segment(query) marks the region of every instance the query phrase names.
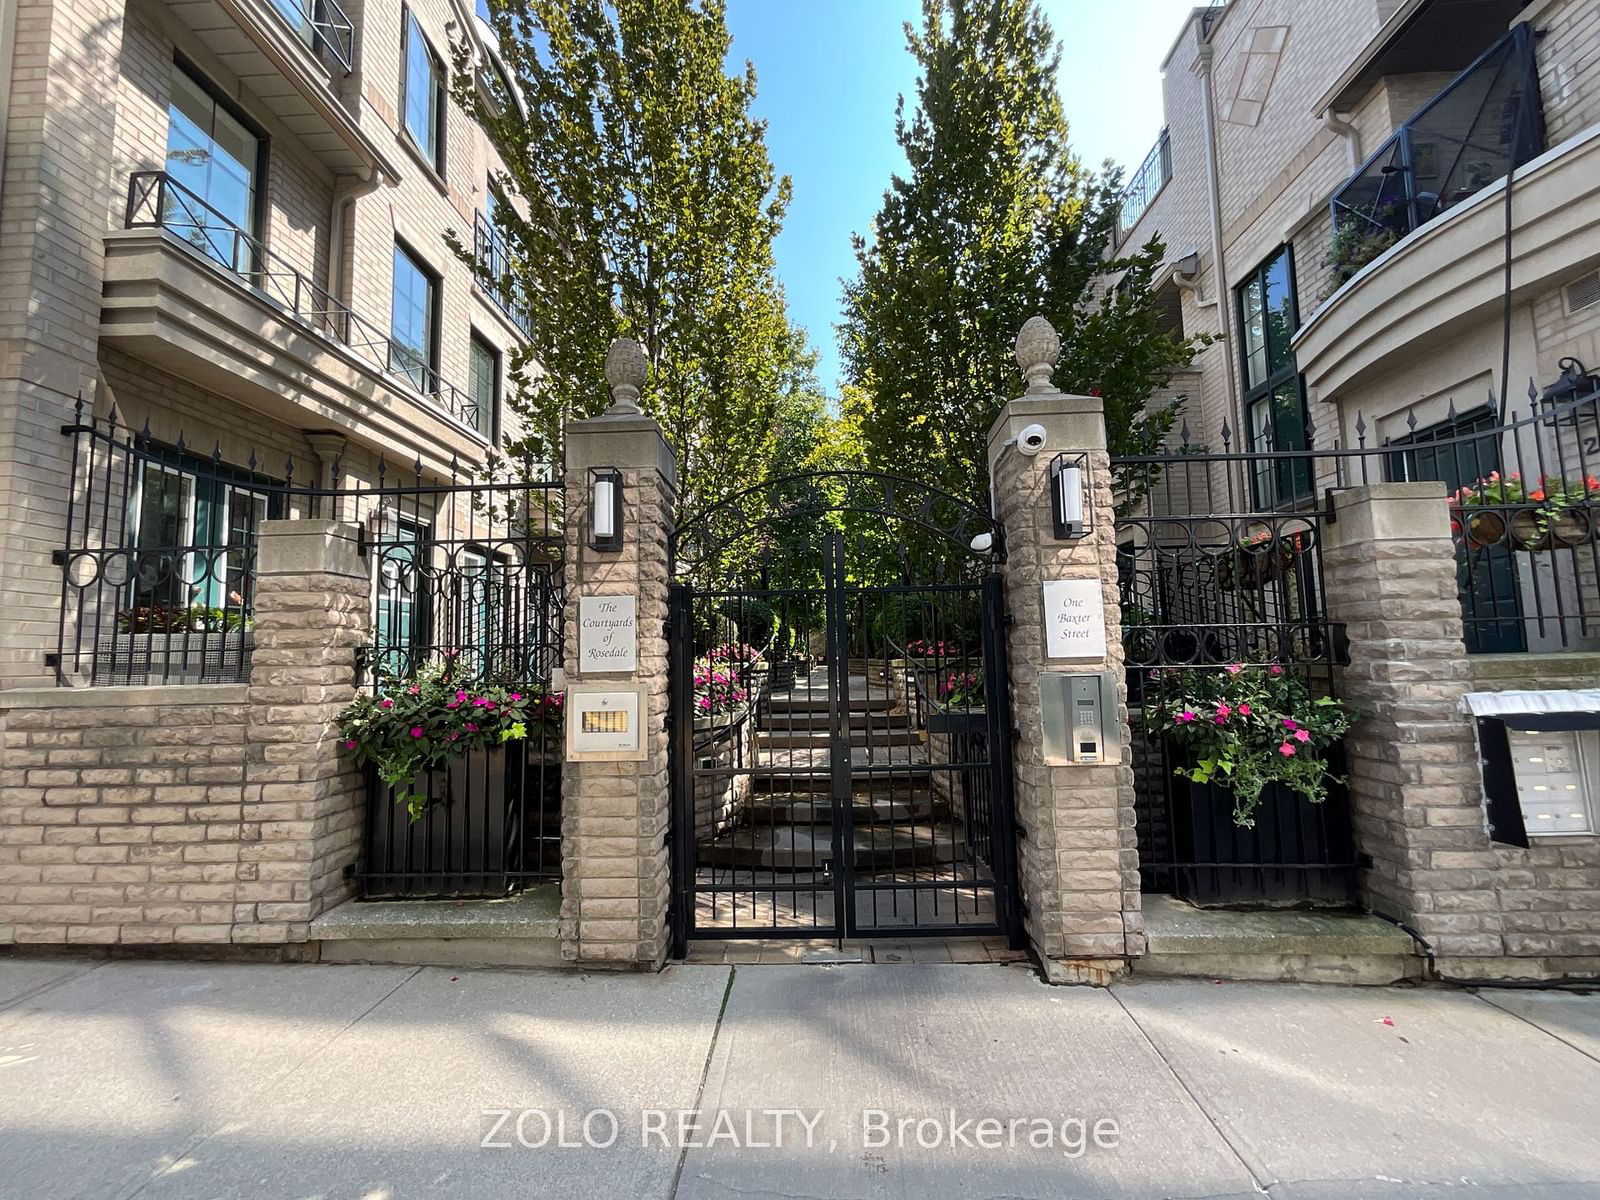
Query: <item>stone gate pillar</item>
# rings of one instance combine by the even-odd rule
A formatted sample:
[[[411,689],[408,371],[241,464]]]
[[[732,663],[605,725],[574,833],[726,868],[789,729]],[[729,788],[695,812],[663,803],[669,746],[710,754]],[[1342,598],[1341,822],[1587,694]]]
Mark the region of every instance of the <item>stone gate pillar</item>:
[[[1029,384],[1024,395],[1006,405],[988,434],[988,455],[998,517],[1004,528],[1007,553],[1003,568],[1009,626],[1008,648],[1015,741],[1016,812],[1021,832],[1018,861],[1026,931],[1052,982],[1106,983],[1144,950],[1122,646],[1120,641],[1114,514],[1103,410],[1099,397],[1063,394],[1050,381],[1061,340],[1043,317],[1033,317],[1023,327],[1016,340],[1016,358]],[[1112,676],[1104,698],[1120,750],[1113,761],[1065,764],[1046,752],[1041,677],[1047,672]],[[1071,580],[1089,583],[1086,608],[1091,608],[1095,582],[1105,615],[1103,644],[1096,627],[1071,650],[1085,656],[1049,658],[1045,583]],[[1062,452],[1085,456],[1090,484],[1084,503],[1088,533],[1072,539],[1057,538],[1051,499],[1051,465]],[[1044,448],[1031,456],[1018,450],[1018,438],[1031,426],[1043,427]]]
[[[610,761],[566,761],[562,781],[562,952],[565,959],[587,965],[657,969],[664,963],[668,947],[667,912],[670,892],[667,715],[668,689],[668,536],[673,521],[676,486],[675,461],[658,425],[635,406],[648,369],[643,347],[630,339],[617,339],[606,356],[606,374],[614,402],[603,416],[569,423],[565,431],[565,572],[564,668],[570,684],[643,685],[642,757]],[[634,597],[636,648],[632,670],[586,670],[581,655],[583,598],[604,596]],[[596,538],[593,505],[597,479],[621,477],[621,516],[609,538]],[[596,549],[596,539],[613,543]]]

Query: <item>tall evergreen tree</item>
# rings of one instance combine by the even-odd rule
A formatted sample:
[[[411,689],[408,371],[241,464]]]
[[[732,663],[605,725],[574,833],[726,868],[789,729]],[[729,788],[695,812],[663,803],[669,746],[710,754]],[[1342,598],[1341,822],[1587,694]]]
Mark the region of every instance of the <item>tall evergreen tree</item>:
[[[764,145],[765,124],[752,116],[755,70],[732,76],[722,66],[730,45],[723,0],[488,0],[510,81],[471,60],[466,46],[456,47],[453,93],[484,127],[507,167],[489,180],[496,222],[507,238],[507,261],[493,282],[520,291],[532,315],[532,342],[513,362],[515,393],[510,402],[527,432],[518,450],[537,460],[558,458],[560,423],[604,409],[603,358],[612,338],[626,334],[642,341],[653,367],[640,406],[661,423],[678,459],[681,504],[698,508],[770,469],[778,398],[806,357],[803,339],[791,328],[771,249],[790,197],[790,182],[776,176]],[[456,251],[486,274],[494,268],[457,239]]]
[[[1192,342],[1164,333],[1148,287],[1163,250],[1154,240],[1131,255],[1109,259],[1104,254],[1117,217],[1118,176],[1109,166],[1096,175],[1072,154],[1056,81],[1061,52],[1049,24],[1032,0],[924,0],[921,28],[906,27],[907,45],[920,66],[915,111],[907,117],[905,96],[897,104],[896,131],[910,171],[893,175],[869,237],[854,237],[859,274],[845,285],[841,346],[847,377],[861,392],[859,422],[869,460],[972,498],[987,494],[985,436],[1005,398],[1019,387],[1010,347],[1026,318],[1042,312],[1062,336],[1064,353],[1054,378],[1060,388],[1102,394],[1114,453],[1154,446],[1170,426],[1174,412],[1144,413],[1146,398],[1193,358]],[[1103,282],[1114,272],[1126,272],[1122,287],[1107,292]]]

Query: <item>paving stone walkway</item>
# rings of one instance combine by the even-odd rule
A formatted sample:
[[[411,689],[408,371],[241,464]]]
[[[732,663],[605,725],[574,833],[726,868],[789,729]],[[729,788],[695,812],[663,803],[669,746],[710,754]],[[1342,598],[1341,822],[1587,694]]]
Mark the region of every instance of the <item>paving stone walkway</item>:
[[[1151,980],[1104,990],[1045,987],[1025,965],[883,964],[873,965],[683,965],[656,976],[385,967],[227,965],[0,958],[0,1196],[8,1200],[398,1200],[402,1198],[649,1197],[670,1200],[793,1197],[1272,1198],[1358,1200],[1600,1197],[1600,995]]]

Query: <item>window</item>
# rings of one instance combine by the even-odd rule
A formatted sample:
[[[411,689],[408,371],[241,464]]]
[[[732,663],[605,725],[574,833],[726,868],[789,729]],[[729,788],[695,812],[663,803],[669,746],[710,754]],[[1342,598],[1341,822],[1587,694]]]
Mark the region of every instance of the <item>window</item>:
[[[429,611],[428,573],[425,568],[428,558],[428,541],[426,528],[417,522],[397,518],[394,533],[381,543],[379,554],[377,599],[373,640],[374,659],[379,676],[407,676],[415,672],[426,658]]]
[[[161,223],[188,241],[195,249],[232,270],[244,272],[253,268],[252,240],[258,233],[258,194],[264,139],[180,62],[173,65],[165,170],[176,186],[165,193]]]
[[[130,503],[131,543],[137,548],[137,566],[129,586],[131,607],[181,610],[200,605],[248,612],[252,604],[257,530],[264,519],[281,514],[281,497],[259,490],[264,478],[171,449],[160,449],[155,460],[141,463]]]
[[[498,428],[500,356],[496,349],[474,332],[470,339],[469,354],[468,390],[475,412],[475,423],[478,431],[492,442],[496,440]]]
[[[315,0],[272,0],[273,6],[295,34],[308,46],[315,46],[316,30],[312,15],[315,10]]]
[[[1291,247],[1283,246],[1261,265],[1237,291],[1237,314],[1240,331],[1240,354],[1251,449],[1254,454],[1308,449],[1304,391],[1289,340],[1298,326]],[[1275,507],[1306,498],[1311,494],[1311,472],[1308,460],[1274,461],[1259,461],[1254,477],[1255,501],[1260,507]]]
[[[405,39],[402,107],[406,131],[419,151],[441,173],[444,169],[443,129],[445,112],[442,65],[425,38],[414,14],[407,10],[405,16]]]
[[[430,393],[436,390],[437,366],[439,280],[402,244],[396,243],[394,254],[391,335],[391,369],[404,376],[420,391]]]

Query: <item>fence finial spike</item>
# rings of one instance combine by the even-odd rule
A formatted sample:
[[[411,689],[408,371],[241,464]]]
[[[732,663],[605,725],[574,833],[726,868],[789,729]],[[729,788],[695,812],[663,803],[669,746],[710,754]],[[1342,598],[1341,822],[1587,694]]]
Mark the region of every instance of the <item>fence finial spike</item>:
[[[1306,416],[1304,427],[1304,431],[1306,442],[1306,447],[1308,450],[1313,448],[1316,430],[1314,423],[1314,418],[1308,409]]]
[[[415,458],[414,467],[414,472],[418,484],[420,485],[420,479],[423,472],[423,465],[419,452]]]
[[[1527,392],[1530,402],[1537,402],[1540,392],[1535,382],[1534,378],[1530,375],[1529,379],[1528,392]]]
[[[1231,443],[1232,431],[1225,415],[1221,426],[1220,435],[1222,443],[1226,452],[1226,447]]]
[[[1414,432],[1417,427],[1417,419],[1414,406],[1408,409],[1406,421],[1407,426],[1410,431]]]
[[[176,450],[180,453],[184,452],[187,448],[183,431],[180,429],[175,445]]]
[[[1190,432],[1186,417],[1180,428],[1180,442],[1182,447],[1187,448],[1190,443]]]
[[[451,484],[456,482],[459,472],[459,466],[458,457],[456,451],[452,450],[450,465]]]
[[[342,474],[342,454],[334,460],[330,467],[330,476],[332,488],[337,491]]]
[[[386,456],[381,453],[377,465],[377,479],[379,488],[382,488],[387,471],[387,465]]]
[[[81,423],[82,416],[84,408],[84,398],[81,389],[77,393],[76,401],[74,407],[74,423]]]
[[[213,464],[220,465],[223,459],[223,455],[220,443],[220,439],[215,441],[212,456]]]
[[[292,455],[286,458],[285,467],[285,480],[286,484],[291,483],[294,471],[294,464]]]
[[[1367,428],[1363,413],[1358,410],[1354,428],[1357,434],[1360,445],[1364,446],[1365,440],[1365,436]]]
[[[249,471],[254,473],[258,464],[258,460],[253,447],[252,447],[247,460],[246,465]]]

